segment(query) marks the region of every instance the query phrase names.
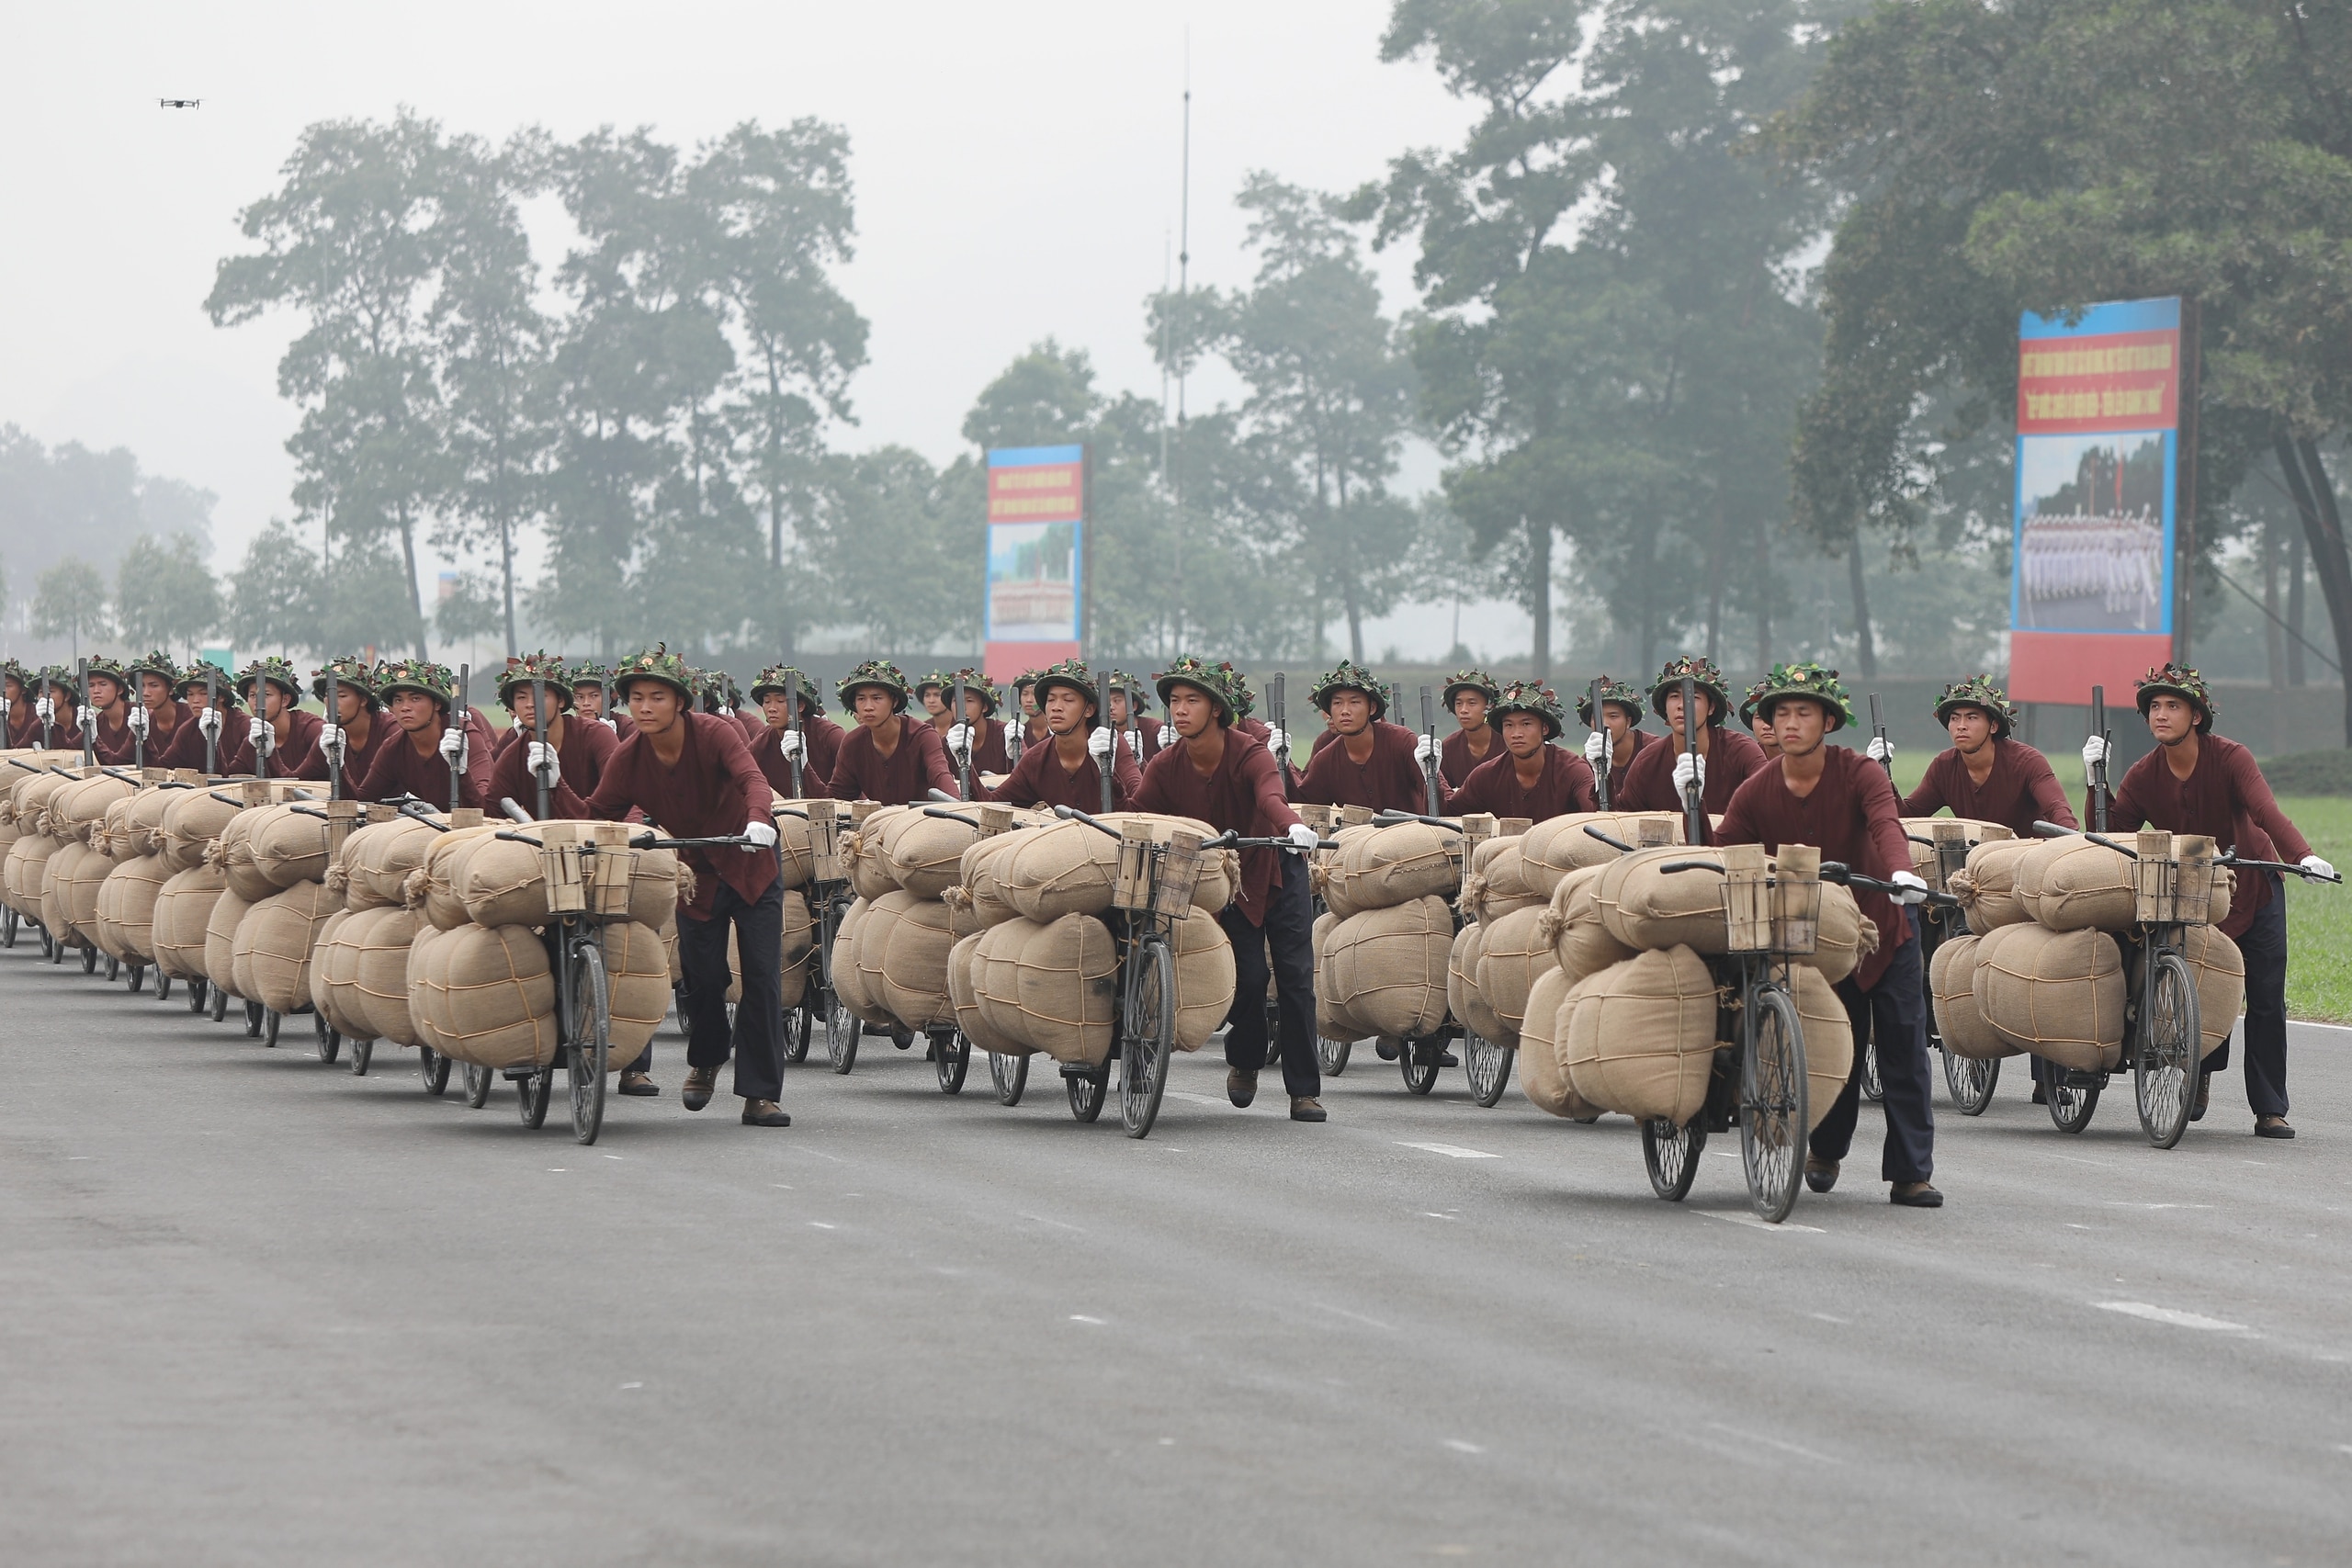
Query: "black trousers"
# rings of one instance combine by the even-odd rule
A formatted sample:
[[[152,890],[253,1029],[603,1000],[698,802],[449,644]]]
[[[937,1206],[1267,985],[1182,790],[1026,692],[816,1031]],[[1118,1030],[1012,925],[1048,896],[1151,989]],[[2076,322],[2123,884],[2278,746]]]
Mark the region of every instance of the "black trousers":
[[[1252,1074],[1262,1069],[1267,1053],[1266,1002],[1270,975],[1265,950],[1272,948],[1272,975],[1279,980],[1278,1010],[1283,1074],[1287,1093],[1296,1099],[1320,1096],[1319,1069],[1314,1048],[1314,969],[1312,945],[1312,902],[1305,861],[1288,852],[1277,852],[1278,881],[1270,888],[1263,929],[1251,924],[1236,905],[1217,917],[1232,941],[1237,970],[1235,997],[1227,1019],[1226,1058],[1229,1066]]]
[[[1833,1108],[1810,1135],[1810,1152],[1821,1160],[1842,1160],[1850,1149],[1858,1120],[1864,1041],[1876,1043],[1886,1127],[1882,1157],[1882,1179],[1894,1183],[1926,1181],[1932,1177],[1934,1121],[1919,942],[1914,923],[1885,973],[1865,992],[1850,976],[1835,987],[1851,1020],[1856,1043],[1853,1068]]]
[[[783,1064],[781,973],[782,887],[780,880],[772,882],[758,899],[747,902],[729,886],[720,882],[709,919],[696,919],[681,910],[677,919],[679,953],[687,990],[689,1066],[713,1068],[728,1061],[731,1050],[735,1065],[733,1092],[742,1100],[779,1100]],[[724,999],[730,984],[727,937],[731,922],[742,969],[741,997],[730,1035]]]
[[[2272,897],[2237,942],[2245,964],[2245,1077],[2249,1106],[2257,1117],[2288,1114],[2284,988],[2287,963],[2287,927],[2281,874],[2267,872]],[[2228,1067],[2232,1044],[2226,1039],[2202,1065],[2208,1074]]]

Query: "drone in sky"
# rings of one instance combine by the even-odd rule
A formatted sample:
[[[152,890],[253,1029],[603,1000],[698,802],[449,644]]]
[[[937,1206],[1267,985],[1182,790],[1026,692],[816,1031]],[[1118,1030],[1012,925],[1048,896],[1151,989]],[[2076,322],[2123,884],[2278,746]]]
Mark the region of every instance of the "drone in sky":
[[[166,98],[158,99],[160,107],[175,109],[182,108],[197,108],[200,107],[202,100],[198,98]]]

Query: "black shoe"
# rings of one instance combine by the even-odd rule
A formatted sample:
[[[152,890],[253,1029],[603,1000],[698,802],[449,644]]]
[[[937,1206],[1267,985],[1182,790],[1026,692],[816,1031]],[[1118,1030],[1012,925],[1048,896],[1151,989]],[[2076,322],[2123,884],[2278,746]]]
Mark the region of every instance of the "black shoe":
[[[660,1088],[645,1072],[626,1072],[621,1075],[616,1091],[624,1096],[651,1097],[660,1095]]]
[[[2200,1073],[2198,1088],[2188,1118],[2192,1122],[2201,1121],[2207,1113],[2210,1099],[2211,1073]]]
[[[2046,1106],[2048,1102],[2046,1088],[2041,1081],[2037,1080],[2034,1085],[2030,1103],[2040,1106]]]
[[[2256,1136],[2270,1139],[2291,1140],[2296,1137],[2296,1132],[2283,1115],[2257,1117],[2255,1132]]]
[[[910,1030],[893,1027],[888,1032],[894,1045],[899,1049],[903,1051],[910,1048],[914,1036]]]
[[[1228,1099],[1236,1108],[1246,1108],[1252,1103],[1257,1089],[1258,1073],[1245,1072],[1236,1066],[1228,1069],[1227,1087]]]
[[[715,1092],[717,1067],[706,1068],[690,1068],[682,1089],[682,1103],[688,1111],[699,1111],[708,1104]]]
[[[1839,1162],[1808,1156],[1804,1169],[1804,1179],[1809,1190],[1817,1194],[1829,1192],[1835,1186],[1840,1172]]]
[[[1944,1201],[1944,1195],[1927,1181],[1910,1183],[1895,1183],[1890,1187],[1890,1202],[1895,1205],[1917,1208],[1940,1208]]]
[[[1291,1101],[1290,1116],[1293,1121],[1306,1122],[1322,1122],[1328,1121],[1328,1114],[1317,1100],[1312,1097],[1295,1097]]]
[[[1400,1053],[1399,1042],[1388,1037],[1380,1037],[1376,1043],[1376,1052],[1378,1058],[1383,1061],[1391,1062],[1397,1060]]]
[[[1440,1053],[1437,1065],[1442,1067],[1456,1067],[1461,1065],[1458,1056],[1448,1049]]]
[[[750,1100],[745,1102],[741,1120],[743,1125],[774,1128],[789,1127],[792,1119],[775,1101],[763,1100]]]

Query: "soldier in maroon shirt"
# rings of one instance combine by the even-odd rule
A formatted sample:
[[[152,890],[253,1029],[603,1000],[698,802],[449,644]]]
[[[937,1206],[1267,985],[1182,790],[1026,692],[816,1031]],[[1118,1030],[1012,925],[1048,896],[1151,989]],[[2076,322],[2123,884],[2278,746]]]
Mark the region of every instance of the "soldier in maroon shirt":
[[[1017,677],[1012,686],[1016,712],[1021,721],[1021,736],[1023,746],[1041,744],[1048,738],[1049,730],[1034,692],[1034,685],[1041,671],[1029,669]]]
[[[761,707],[761,721],[745,720],[746,742],[756,762],[776,794],[786,798],[821,798],[826,786],[827,762],[839,747],[840,728],[822,718],[813,684],[806,674],[781,665],[764,669],[751,689],[752,699]],[[791,731],[796,698],[800,709],[800,764],[798,783],[784,739]],[[814,726],[820,720],[831,733],[830,747],[821,746]]]
[[[1769,719],[1757,711],[1757,703],[1769,688],[1769,682],[1759,681],[1747,690],[1739,705],[1739,717],[1768,760],[1779,756],[1779,739]]]
[[[610,672],[597,661],[567,661],[572,682],[573,710],[582,720],[601,723],[619,739],[625,739],[634,732],[634,722],[625,712],[608,712],[605,699]]]
[[[80,694],[74,673],[54,665],[42,669],[35,682],[42,694],[35,700],[35,718],[30,729],[29,744],[55,750],[79,749],[83,743],[83,732],[79,722]]]
[[[1167,739],[1161,722],[1148,716],[1149,698],[1144,683],[1132,674],[1114,670],[1110,679],[1110,728],[1138,749],[1145,764],[1161,750]]]
[[[12,658],[0,661],[0,702],[5,702],[5,743],[11,748],[23,748],[38,744],[39,729],[29,676],[18,660]]]
[[[1474,770],[1496,755],[1498,741],[1497,721],[1489,710],[1503,697],[1500,686],[1490,674],[1474,668],[1458,671],[1448,677],[1442,698],[1457,721],[1457,729],[1443,739],[1440,771],[1444,784],[1452,789],[1461,789]]]
[[[1447,791],[1443,809],[1452,816],[1478,812],[1534,821],[1596,808],[1594,775],[1583,760],[1551,743],[1564,732],[1564,714],[1555,694],[1532,682],[1516,682],[1499,694],[1491,706],[1492,722],[1499,726],[1500,750],[1473,770],[1460,789]]]
[[[1934,714],[1954,743],[1931,761],[1918,788],[1901,801],[1904,817],[1928,817],[1945,807],[1959,817],[2000,823],[2020,837],[2031,837],[2037,818],[2073,829],[2077,821],[2044,756],[2035,749],[2010,738],[2017,712],[1988,675],[1981,673],[1946,687]],[[1889,742],[1873,737],[1865,756],[1891,766],[1894,750]]]
[[[348,796],[365,780],[376,756],[395,730],[376,702],[376,672],[364,659],[353,654],[336,657],[312,673],[311,692],[325,711],[311,751],[291,776],[316,781],[329,780],[339,773],[343,793]]]
[[[681,1094],[687,1111],[700,1111],[715,1096],[718,1067],[734,1055],[734,1093],[744,1101],[741,1121],[746,1125],[780,1128],[791,1124],[779,1104],[783,1064],[782,969],[782,887],[770,787],[743,744],[741,727],[731,716],[694,713],[695,683],[684,662],[659,647],[622,660],[613,675],[616,693],[629,706],[637,731],[612,752],[584,808],[588,817],[618,821],[637,810],[669,835],[686,839],[741,837],[741,848],[688,848],[680,852],[696,873],[694,895],[677,909],[678,950],[686,987],[689,1072]],[[741,973],[740,1002],[730,1028],[724,998],[733,978],[728,951],[731,925]],[[651,1084],[628,1081],[649,1066],[650,1051],[624,1070],[623,1092],[649,1093]]]
[[[220,763],[225,773],[261,775],[266,771],[271,777],[305,777],[323,723],[319,716],[300,710],[301,692],[299,673],[288,660],[275,656],[255,660],[237,676],[237,691],[253,715],[243,734],[224,731]]]
[[[124,673],[134,701],[128,720],[138,735],[131,758],[147,765],[160,765],[161,758],[170,750],[181,726],[192,716],[186,705],[175,699],[173,689],[179,673],[166,653],[158,649],[125,665]]]
[[[587,818],[586,799],[594,795],[608,761],[621,744],[604,725],[584,722],[566,712],[572,701],[563,660],[542,651],[519,659],[510,659],[498,680],[498,696],[512,716],[511,741],[501,749],[492,765],[488,798],[498,810],[510,798],[535,816],[571,818]],[[536,737],[536,680],[549,696],[544,752]],[[549,792],[546,812],[540,811],[537,797],[542,780]]]
[[[1076,660],[1065,660],[1038,672],[1035,690],[1047,718],[1049,740],[1027,747],[1008,779],[980,798],[1027,808],[1066,806],[1093,813],[1103,808],[1102,765],[1114,756],[1112,809],[1128,810],[1141,784],[1141,773],[1123,737],[1098,724],[1095,696],[1086,668]]]
[[[995,686],[973,666],[949,673],[943,692],[952,707],[956,682],[963,682],[965,713],[941,734],[951,768],[959,770],[967,762],[978,792],[985,776],[1004,777],[1011,770],[1004,725],[993,716],[1000,706],[1000,695]]]
[[[207,772],[208,751],[213,753],[210,773],[218,775],[226,772],[217,764],[226,752],[229,735],[243,730],[243,715],[237,711],[231,676],[219,667],[200,659],[178,675],[173,694],[187,710],[187,720],[177,728],[160,758],[151,750],[151,765]],[[212,711],[216,698],[220,712]]]
[[[1643,716],[1640,693],[1605,674],[1599,678],[1600,713],[1597,721],[1590,691],[1577,700],[1578,721],[1589,730],[1583,750],[1588,765],[1599,775],[1607,757],[1608,808],[1621,809],[1620,796],[1630,767],[1656,739],[1639,730]]]
[[[2143,824],[2176,833],[2210,836],[2220,850],[2298,863],[2307,877],[2330,881],[2336,874],[2279,808],[2248,749],[2211,732],[2215,705],[2199,671],[2169,663],[2144,675],[2136,688],[2138,704],[2157,746],[2133,764],[2116,786],[2106,821],[2111,833],[2132,832]],[[2258,1136],[2285,1139],[2296,1135],[2287,1118],[2285,981],[2287,938],[2283,889],[2278,872],[2241,872],[2222,932],[2239,946],[2245,967],[2245,1083]],[[2211,1076],[2229,1064],[2227,1041],[2204,1061],[2191,1119],[2202,1118],[2208,1105]],[[2096,735],[2083,748],[2086,776],[2108,758],[2107,742]],[[2086,818],[2096,819],[2095,802],[2086,802]]]
[[[1650,691],[1650,706],[1668,727],[1663,744],[1642,750],[1626,768],[1622,785],[1612,787],[1611,804],[1614,810],[1682,813],[1686,808],[1686,789],[1695,778],[1703,816],[1721,815],[1740,784],[1764,765],[1764,753],[1747,734],[1726,729],[1723,722],[1731,706],[1724,676],[1711,660],[1686,656],[1665,666]],[[1696,755],[1685,750],[1681,682],[1687,676],[1707,710],[1696,732]]]
[[[1305,776],[1295,791],[1296,799],[1311,804],[1351,806],[1419,814],[1427,809],[1427,780],[1416,748],[1425,738],[1381,720],[1386,706],[1385,690],[1369,672],[1344,660],[1318,682],[1309,699],[1323,712],[1334,739],[1314,753]]]
[[[488,793],[495,735],[485,716],[470,707],[455,722],[451,719],[457,706],[454,677],[446,667],[426,660],[404,660],[385,665],[376,687],[396,734],[389,736],[378,750],[365,780],[352,793],[355,798],[380,802],[409,795],[438,807],[450,804],[452,767],[458,771],[456,807],[494,808]]]
[[[1874,890],[1856,893],[1862,914],[1879,929],[1880,944],[1838,988],[1859,1041],[1874,1040],[1883,1089],[1886,1129],[1881,1168],[1894,1204],[1925,1208],[1940,1207],[1943,1195],[1931,1185],[1934,1129],[1919,941],[1906,905],[1924,900],[1927,886],[1914,873],[1894,793],[1883,769],[1849,749],[1826,746],[1826,736],[1851,721],[1849,703],[1835,671],[1808,662],[1776,667],[1757,705],[1773,723],[1781,741],[1781,756],[1748,778],[1729,802],[1716,840],[1724,844],[1758,843],[1775,854],[1785,842],[1815,846],[1823,858],[1904,889],[1905,906]],[[1830,1191],[1854,1135],[1864,1053],[1857,1046],[1852,1071],[1837,1101],[1812,1134],[1804,1179],[1815,1192]]]
[[[958,784],[936,729],[905,715],[910,696],[902,671],[887,660],[870,660],[856,667],[837,685],[837,697],[855,714],[858,727],[842,741],[826,786],[826,795],[838,799],[872,799],[890,805],[927,800],[931,790],[956,796]]]
[[[100,765],[123,766],[131,764],[137,749],[137,736],[130,716],[132,707],[128,681],[120,665],[110,659],[95,656],[84,662],[81,674],[89,694],[88,712],[94,758]]]
[[[1240,887],[1234,904],[1217,916],[1232,942],[1237,975],[1226,1043],[1228,1098],[1238,1108],[1251,1104],[1267,1054],[1268,949],[1278,985],[1281,1063],[1293,1121],[1320,1122],[1328,1118],[1319,1102],[1319,1073],[1314,1048],[1313,910],[1306,862],[1293,852],[1252,847],[1242,852]],[[1229,665],[1212,666],[1190,656],[1157,677],[1157,687],[1177,738],[1145,769],[1135,806],[1141,810],[1187,816],[1245,837],[1287,836],[1303,850],[1318,841],[1287,805],[1276,761],[1262,744],[1234,730],[1239,680]]]

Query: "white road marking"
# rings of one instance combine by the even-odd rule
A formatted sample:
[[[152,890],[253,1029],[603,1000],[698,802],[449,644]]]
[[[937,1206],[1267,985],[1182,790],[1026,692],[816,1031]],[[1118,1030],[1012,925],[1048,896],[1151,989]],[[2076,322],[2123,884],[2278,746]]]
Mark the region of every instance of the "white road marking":
[[[812,1227],[830,1231],[838,1228],[831,1223],[812,1221],[808,1223]]]
[[[626,1156],[611,1154],[606,1154],[602,1156],[611,1160],[622,1160]]]
[[[1495,1154],[1442,1143],[1399,1141],[1398,1145],[1460,1159],[1479,1159],[1502,1157]]]
[[[1459,1439],[1449,1438],[1444,1440],[1443,1446],[1456,1452],[1472,1455],[1483,1454],[1486,1450],[1483,1447]]]
[[[1750,1433],[1719,1422],[1709,1422],[1710,1428],[1749,1442],[1756,1442],[1825,1464],[1837,1464],[1841,1462],[1834,1458],[1799,1445],[1759,1434]]]
[[[1058,1228],[1082,1233],[1079,1227],[1041,1215],[1023,1212],[1020,1217]]]
[[[1842,1325],[1850,1325],[1852,1320],[1823,1313],[1814,1312],[1807,1315],[1824,1322]]]
[[[1092,1316],[1082,1314],[1071,1314],[1069,1321],[1092,1325],[1106,1325],[1106,1320]]]
[[[2159,1210],[2182,1209],[2211,1210],[2215,1206],[2208,1203],[2146,1202],[2106,1200],[2106,1206],[2127,1207],[2154,1211]]]
[[[1178,1099],[1194,1103],[1228,1109],[1238,1109],[1230,1106],[1229,1100],[1225,1098],[1168,1089],[1163,1091],[1165,1097]]]
[[[1315,1303],[1317,1309],[1385,1331],[1395,1332],[1393,1326],[1374,1318],[1345,1309],[1325,1303]]]
[[[644,1385],[642,1382],[628,1382],[619,1385],[621,1390],[626,1391],[641,1389]]]
[[[1743,1212],[1694,1209],[1690,1212],[1707,1217],[1771,1233],[1790,1232],[1810,1234],[1826,1234],[1823,1228],[1785,1222],[1776,1224],[1765,1221],[1751,1213]]]
[[[548,1168],[548,1173],[566,1173],[567,1168]]]
[[[2177,1326],[2203,1331],[2253,1333],[2246,1325],[2212,1318],[2197,1314],[2138,1302],[2098,1302],[2091,1303],[2096,1308]]]

